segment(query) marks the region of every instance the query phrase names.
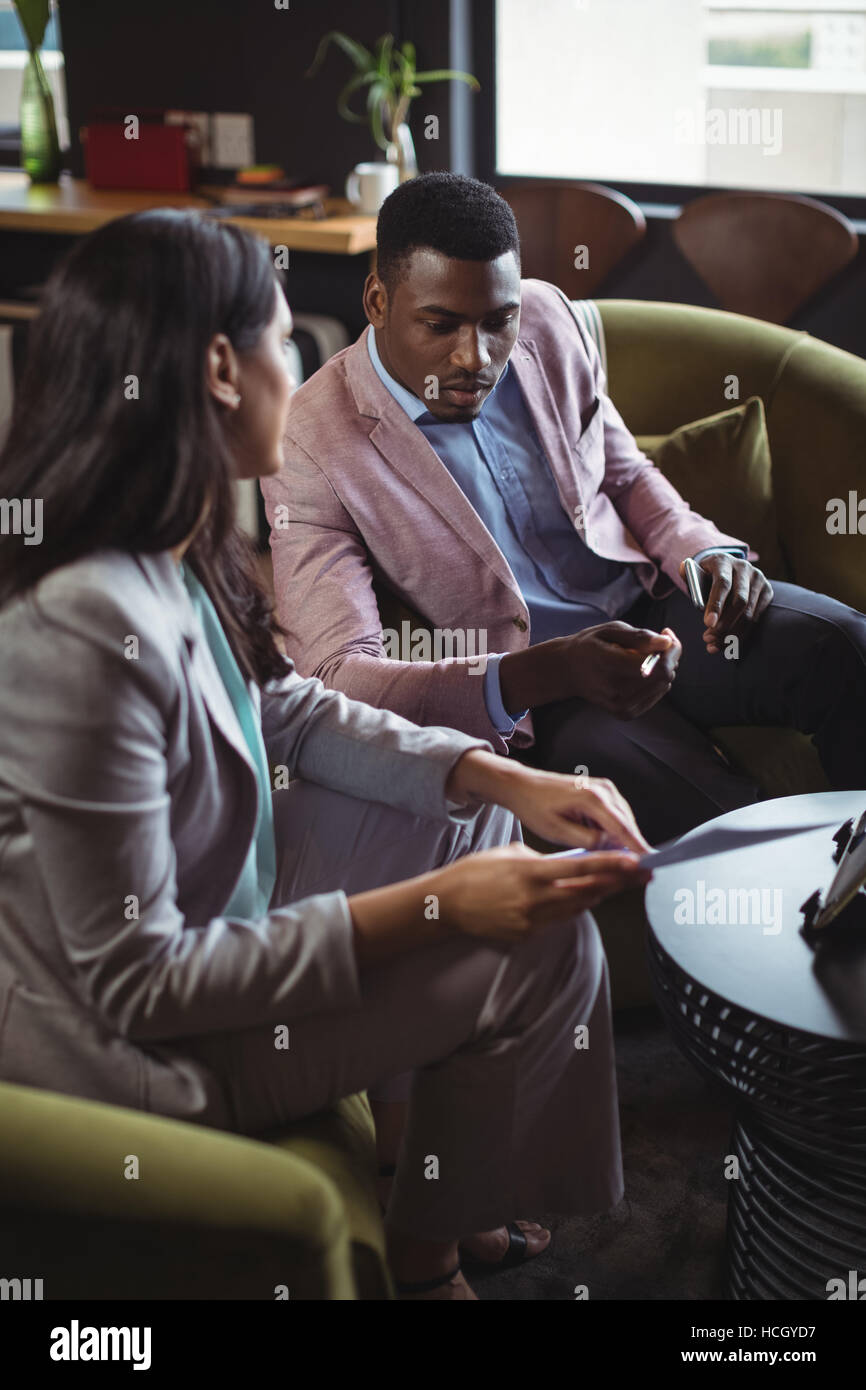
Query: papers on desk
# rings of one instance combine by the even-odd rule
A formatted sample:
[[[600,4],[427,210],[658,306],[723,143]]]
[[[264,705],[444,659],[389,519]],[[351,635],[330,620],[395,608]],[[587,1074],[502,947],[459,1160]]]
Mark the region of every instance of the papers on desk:
[[[830,827],[835,823],[831,821],[815,825],[779,826],[748,828],[710,824],[705,828],[685,837],[670,841],[652,850],[642,858],[641,865],[654,869],[682,862],[755,846],[826,826]]]
[[[835,821],[820,821],[809,824],[747,828],[721,825],[712,823],[684,837],[669,841],[653,849],[640,859],[641,866],[652,870],[683,862],[750,847],[816,829],[833,826]],[[589,852],[584,849],[572,849],[560,852],[552,857],[572,857]]]

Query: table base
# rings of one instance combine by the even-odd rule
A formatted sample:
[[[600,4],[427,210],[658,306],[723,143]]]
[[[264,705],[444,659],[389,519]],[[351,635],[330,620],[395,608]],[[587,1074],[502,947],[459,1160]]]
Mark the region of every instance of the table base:
[[[856,1178],[805,1157],[757,1124],[751,1115],[739,1114],[735,1120],[731,1150],[739,1160],[739,1177],[730,1181],[727,1244],[729,1297],[736,1300],[827,1300],[832,1292],[838,1297],[866,1299],[866,1191]]]

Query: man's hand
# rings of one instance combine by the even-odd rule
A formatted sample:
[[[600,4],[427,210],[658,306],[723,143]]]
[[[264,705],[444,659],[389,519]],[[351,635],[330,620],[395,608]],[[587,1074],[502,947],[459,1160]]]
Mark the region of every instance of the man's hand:
[[[659,633],[615,621],[587,629],[565,640],[562,655],[564,672],[570,693],[622,719],[633,719],[651,709],[671,688],[682,652],[682,647],[674,632],[668,628]],[[658,659],[649,675],[643,675],[641,668],[646,656],[658,654]]]
[[[573,848],[606,849],[617,845],[642,855],[650,848],[639,829],[629,804],[609,780],[582,776],[578,777],[530,768],[484,750],[471,749],[459,759],[452,770],[446,789],[447,797],[458,802],[499,804],[512,811],[522,823],[547,840]]]
[[[728,634],[745,635],[751,624],[758,621],[774,597],[772,587],[762,572],[748,561],[720,552],[705,556],[699,563],[699,568],[711,576],[712,583],[704,611],[705,630],[702,638],[709,653],[718,653],[722,648],[721,638]]]
[[[683,648],[671,628],[659,633],[614,621],[586,629],[570,637],[553,639],[503,657],[498,671],[505,709],[515,711],[570,698],[582,698],[620,718],[632,719],[652,708],[671,687]],[[659,658],[649,675],[642,674],[641,665],[647,656],[654,654]]]

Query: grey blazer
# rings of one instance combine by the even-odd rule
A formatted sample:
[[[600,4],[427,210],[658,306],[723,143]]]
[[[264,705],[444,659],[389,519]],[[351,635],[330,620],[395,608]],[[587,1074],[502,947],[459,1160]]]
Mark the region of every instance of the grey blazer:
[[[355,1004],[359,989],[346,894],[338,888],[274,910],[255,923],[220,916],[238,880],[256,825],[257,781],[245,742],[172,556],[105,551],[52,572],[30,594],[0,609],[0,1078],[220,1126],[230,1123],[219,1080],[184,1047],[184,1038],[257,1026]],[[264,689],[259,706],[270,763],[330,788],[434,818],[467,821],[474,812],[445,801],[447,774],[465,750],[490,744],[438,726],[419,728],[399,716],[349,699],[291,671]]]

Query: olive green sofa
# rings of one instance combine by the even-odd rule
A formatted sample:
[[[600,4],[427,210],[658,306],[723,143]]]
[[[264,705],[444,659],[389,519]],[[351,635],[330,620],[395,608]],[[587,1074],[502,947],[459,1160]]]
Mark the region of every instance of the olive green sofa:
[[[140,1112],[0,1082],[0,1279],[42,1279],[43,1299],[355,1300],[393,1297],[376,1188],[375,1132],[367,1098],[359,1094],[282,1132],[252,1139]]]

